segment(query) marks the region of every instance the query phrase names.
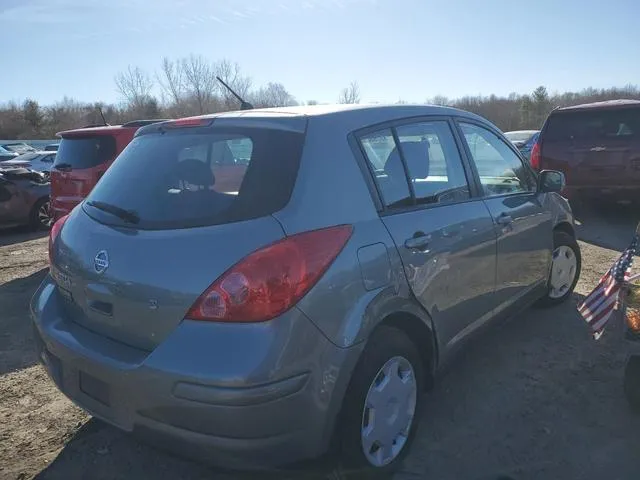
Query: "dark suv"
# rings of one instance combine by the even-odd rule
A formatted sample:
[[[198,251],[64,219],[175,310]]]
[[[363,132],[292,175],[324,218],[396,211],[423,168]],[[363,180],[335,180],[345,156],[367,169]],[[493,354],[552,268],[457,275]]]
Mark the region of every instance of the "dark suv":
[[[531,164],[536,170],[555,169],[565,173],[567,185],[564,191],[565,196],[575,202],[592,199],[619,201],[640,201],[640,101],[632,100],[614,100],[561,108],[552,111],[545,123],[538,140],[532,151]]]

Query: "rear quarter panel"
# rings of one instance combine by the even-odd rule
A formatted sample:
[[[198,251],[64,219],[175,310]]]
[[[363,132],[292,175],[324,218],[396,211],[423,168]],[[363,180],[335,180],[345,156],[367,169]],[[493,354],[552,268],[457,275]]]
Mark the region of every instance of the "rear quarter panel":
[[[334,344],[347,347],[365,340],[371,331],[391,313],[402,311],[415,311],[428,324],[428,318],[415,303],[409,292],[402,264],[394,243],[378,214],[369,187],[347,138],[348,130],[335,119],[319,116],[310,118],[298,178],[289,204],[275,215],[288,235],[335,225],[348,224],[353,226],[353,234],[346,246],[320,281],[299,303],[299,307]]]

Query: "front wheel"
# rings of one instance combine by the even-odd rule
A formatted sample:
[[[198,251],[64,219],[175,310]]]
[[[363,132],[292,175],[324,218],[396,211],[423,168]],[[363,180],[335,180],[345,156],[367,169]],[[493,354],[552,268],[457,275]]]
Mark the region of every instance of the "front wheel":
[[[378,328],[371,338],[353,373],[344,403],[338,426],[341,437],[341,474],[349,478],[389,478],[400,466],[410,447],[416,432],[420,408],[425,389],[424,366],[415,344],[405,333],[395,328],[383,326]]]
[[[552,255],[552,263],[548,283],[547,295],[540,300],[540,305],[545,306],[554,306],[564,302],[571,296],[579,278],[581,267],[581,254],[579,246],[575,238],[571,235],[565,232],[559,231],[554,231],[554,249]]]

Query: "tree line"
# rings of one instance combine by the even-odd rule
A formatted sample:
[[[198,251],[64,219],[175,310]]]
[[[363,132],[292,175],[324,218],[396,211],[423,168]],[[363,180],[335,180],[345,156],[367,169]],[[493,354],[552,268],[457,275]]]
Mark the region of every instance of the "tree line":
[[[35,100],[29,98],[20,103],[12,101],[0,105],[0,139],[52,139],[58,131],[103,122],[102,117],[111,125],[137,119],[152,118],[172,118],[239,109],[240,104],[237,98],[218,81],[217,76],[231,87],[237,94],[257,107],[265,107],[318,104],[315,100],[298,101],[280,82],[270,82],[265,85],[255,86],[250,76],[245,74],[238,63],[225,59],[212,61],[202,56],[192,55],[174,59],[165,57],[156,71],[149,72],[133,65],[115,75],[114,86],[122,101],[113,105],[102,102],[85,103],[66,97],[51,105],[41,105]],[[577,92],[551,94],[542,85],[529,94],[512,93],[507,96],[469,96],[453,99],[438,95],[426,99],[426,103],[452,106],[476,113],[490,120],[504,131],[539,128],[550,111],[556,107],[614,99],[640,99],[640,88],[633,85],[604,89],[587,88]],[[359,83],[354,81],[340,91],[335,100],[339,103],[359,103],[361,99]],[[407,103],[399,99],[398,103]]]

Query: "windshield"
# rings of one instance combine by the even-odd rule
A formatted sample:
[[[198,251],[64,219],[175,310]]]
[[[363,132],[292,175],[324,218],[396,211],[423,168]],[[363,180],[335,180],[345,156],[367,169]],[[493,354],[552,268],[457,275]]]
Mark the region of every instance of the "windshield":
[[[294,183],[303,141],[303,134],[274,130],[248,128],[224,130],[214,128],[198,133],[182,130],[147,134],[135,138],[119,156],[87,198],[84,208],[86,212],[96,219],[105,223],[128,224],[133,217],[137,228],[148,229],[181,228],[225,223],[268,215],[282,208],[288,200]],[[118,211],[127,212],[127,216],[112,214]]]
[[[534,131],[516,131],[514,132],[509,132],[505,133],[505,137],[512,142],[526,142],[538,132]]]
[[[65,165],[75,169],[84,169],[94,167],[102,164],[113,159],[116,154],[116,145],[115,138],[110,135],[100,135],[102,136],[84,137],[73,137],[63,138],[59,146],[53,167]]]

